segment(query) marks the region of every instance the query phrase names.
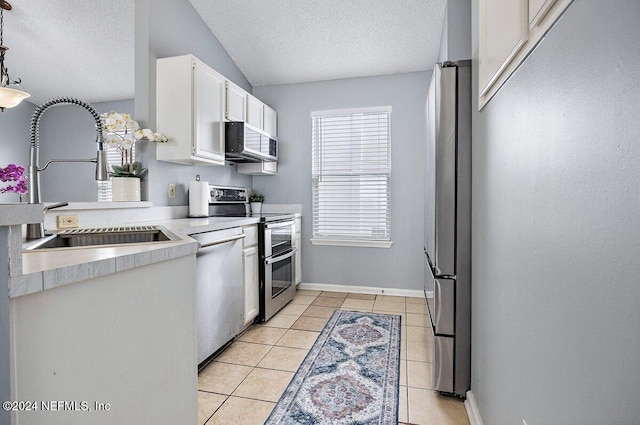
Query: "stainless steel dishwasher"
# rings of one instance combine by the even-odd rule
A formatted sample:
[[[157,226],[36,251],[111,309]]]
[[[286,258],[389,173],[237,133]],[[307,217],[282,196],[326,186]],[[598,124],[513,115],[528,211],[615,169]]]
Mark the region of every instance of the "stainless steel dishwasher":
[[[245,236],[240,227],[189,235],[199,242],[199,250],[197,254],[196,291],[197,359],[199,366],[204,366],[212,355],[240,333],[243,325],[244,303],[244,291],[242,257],[242,240]]]

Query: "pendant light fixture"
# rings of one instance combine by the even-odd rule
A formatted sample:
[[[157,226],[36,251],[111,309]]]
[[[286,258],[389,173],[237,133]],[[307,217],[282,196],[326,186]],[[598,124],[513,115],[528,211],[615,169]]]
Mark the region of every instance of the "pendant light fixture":
[[[21,80],[20,79],[12,80],[4,63],[5,54],[8,49],[9,48],[3,45],[3,38],[4,10],[8,11],[12,9],[11,5],[5,0],[0,0],[0,110],[4,111],[5,108],[9,108],[17,106],[22,101],[30,96],[20,84]]]

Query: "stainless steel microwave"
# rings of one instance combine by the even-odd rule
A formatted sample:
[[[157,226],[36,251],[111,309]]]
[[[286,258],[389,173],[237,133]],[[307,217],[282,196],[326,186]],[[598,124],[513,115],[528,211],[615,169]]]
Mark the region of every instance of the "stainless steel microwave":
[[[244,122],[234,122],[225,122],[225,128],[226,150],[225,156],[226,160],[237,163],[258,162],[270,162],[277,161],[277,156],[278,144],[277,140],[261,130]]]

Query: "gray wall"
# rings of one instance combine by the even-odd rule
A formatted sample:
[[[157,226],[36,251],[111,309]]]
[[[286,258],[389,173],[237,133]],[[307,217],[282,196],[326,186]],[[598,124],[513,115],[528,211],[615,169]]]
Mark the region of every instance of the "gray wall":
[[[27,169],[29,154],[29,124],[35,106],[27,101],[23,101],[16,107],[0,112],[0,167],[4,167],[10,163],[22,165]],[[0,203],[13,202],[18,202],[19,196],[13,193],[0,194]],[[1,187],[8,184],[0,182]]]
[[[471,0],[448,0],[446,7],[441,40],[438,62],[451,61],[471,59]]]
[[[303,282],[413,289],[421,289],[423,285],[423,272],[422,263],[424,200],[422,187],[424,150],[423,145],[425,126],[425,103],[430,71],[397,75],[349,79],[253,88],[255,95],[278,111],[278,133],[280,144],[278,175],[254,177],[254,189],[265,194],[268,203],[303,203],[302,247],[303,251]],[[391,137],[392,151],[392,210],[391,221],[393,246],[389,249],[322,246],[312,246],[309,241],[312,235],[311,134],[311,111],[347,108],[392,105]]]
[[[136,0],[136,107],[135,116],[143,126],[155,129],[155,59],[187,54],[193,54],[213,68],[251,93],[251,86],[239,69],[187,0]],[[155,145],[151,144],[140,149],[140,158],[149,170],[148,176],[143,183],[143,197],[157,205],[188,205],[188,199],[186,190],[190,181],[195,180],[195,175],[200,174],[202,179],[211,183],[234,186],[251,187],[252,177],[237,174],[235,165],[203,167],[188,166],[156,161]],[[177,184],[177,199],[168,200],[167,189],[169,183]]]
[[[529,425],[604,424],[637,424],[640,416],[640,284],[640,244],[640,121],[637,116],[640,109],[640,4],[637,0],[597,1],[575,1],[545,39],[481,112],[473,115],[473,315],[472,388],[484,423],[494,425],[520,424],[524,417]],[[473,57],[477,66],[477,35],[478,0],[473,1]],[[473,90],[477,93],[477,72]]]

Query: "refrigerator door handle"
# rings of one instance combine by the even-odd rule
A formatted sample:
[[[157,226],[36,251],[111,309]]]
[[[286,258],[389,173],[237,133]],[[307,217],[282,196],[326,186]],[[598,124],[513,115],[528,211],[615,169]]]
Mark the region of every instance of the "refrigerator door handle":
[[[442,308],[441,304],[442,302],[442,292],[440,283],[438,279],[434,279],[434,302],[435,300],[434,306],[435,314],[434,321],[433,325],[436,333],[439,333],[438,329],[439,329],[440,316]]]
[[[432,376],[434,390],[446,393],[453,393],[454,390],[453,385],[454,372],[453,357],[453,338],[449,337],[440,337],[436,336],[434,339],[434,359]]]

